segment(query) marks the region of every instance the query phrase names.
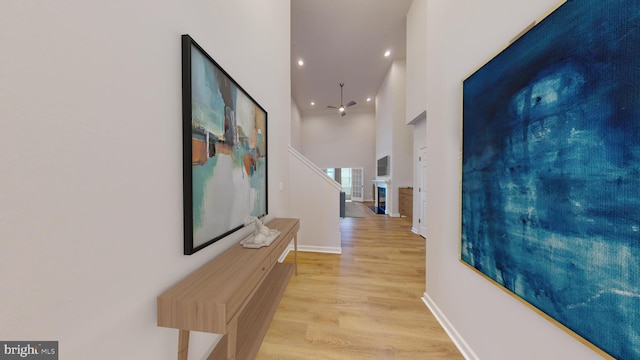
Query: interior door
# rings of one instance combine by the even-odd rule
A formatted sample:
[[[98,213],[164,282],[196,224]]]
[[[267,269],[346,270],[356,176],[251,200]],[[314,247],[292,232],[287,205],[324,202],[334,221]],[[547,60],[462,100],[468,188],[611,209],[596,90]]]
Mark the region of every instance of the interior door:
[[[351,192],[352,190],[351,197],[352,201],[357,201],[362,202],[364,197],[363,192],[364,194],[363,173],[363,168],[352,168],[351,171]]]
[[[420,184],[419,191],[420,203],[419,234],[426,238],[426,206],[427,208],[426,191],[427,166],[426,159],[426,147],[424,147],[419,149],[420,175]]]

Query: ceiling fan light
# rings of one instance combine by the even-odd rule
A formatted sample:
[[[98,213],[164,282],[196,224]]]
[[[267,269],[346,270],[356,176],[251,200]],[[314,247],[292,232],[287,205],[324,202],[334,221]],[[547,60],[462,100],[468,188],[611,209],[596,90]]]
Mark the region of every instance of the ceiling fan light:
[[[338,110],[340,111],[338,112],[344,112],[345,110],[344,106],[340,106]]]

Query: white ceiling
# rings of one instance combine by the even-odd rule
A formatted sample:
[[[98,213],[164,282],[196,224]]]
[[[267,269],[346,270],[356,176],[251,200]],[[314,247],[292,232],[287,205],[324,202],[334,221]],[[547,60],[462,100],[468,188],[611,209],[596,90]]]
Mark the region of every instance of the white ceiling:
[[[393,60],[405,59],[406,37],[406,14],[413,0],[291,0],[291,65],[292,95],[302,115],[332,113],[337,113],[336,109],[327,109],[327,105],[340,106],[340,82],[344,83],[344,105],[353,99],[358,105],[348,108],[346,112],[373,111],[376,93]],[[385,58],[384,52],[388,49],[392,51],[391,57]],[[301,67],[297,65],[298,59],[303,59],[305,64]],[[366,97],[371,97],[371,102],[366,102]],[[316,102],[315,106],[310,105],[311,100]]]

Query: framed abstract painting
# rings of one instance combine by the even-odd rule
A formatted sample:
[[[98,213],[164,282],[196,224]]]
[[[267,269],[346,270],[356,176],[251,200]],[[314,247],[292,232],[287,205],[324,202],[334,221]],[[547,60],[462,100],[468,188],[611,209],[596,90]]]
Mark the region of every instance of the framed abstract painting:
[[[182,35],[183,153],[184,235],[184,254],[189,255],[242,228],[248,216],[262,217],[267,214],[267,112],[245,91],[188,35]]]
[[[621,359],[640,359],[640,2],[624,0],[568,0],[463,81],[461,261],[534,308],[603,355]]]

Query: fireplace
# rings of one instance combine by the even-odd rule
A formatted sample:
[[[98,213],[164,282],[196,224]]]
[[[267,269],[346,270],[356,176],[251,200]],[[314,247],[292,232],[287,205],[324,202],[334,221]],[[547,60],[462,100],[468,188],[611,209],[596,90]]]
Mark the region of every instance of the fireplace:
[[[386,188],[384,187],[377,187],[377,206],[376,206],[378,215],[379,214],[386,214]]]
[[[373,191],[375,202],[374,206],[372,210],[379,214],[387,214],[387,203],[392,204],[393,202],[392,196],[392,192],[387,193],[387,189],[391,189],[391,178],[385,179],[379,179],[373,180],[375,187]]]

